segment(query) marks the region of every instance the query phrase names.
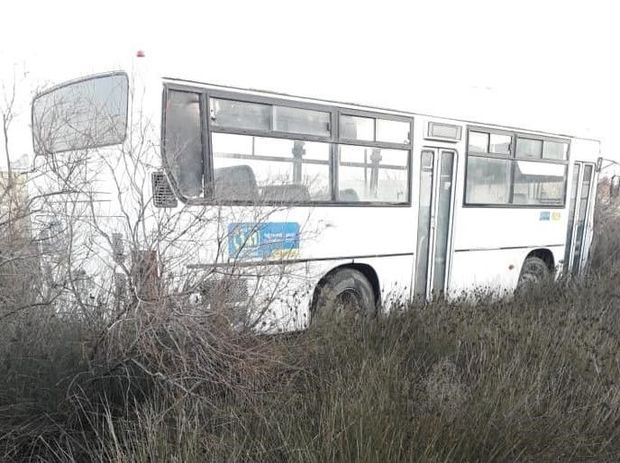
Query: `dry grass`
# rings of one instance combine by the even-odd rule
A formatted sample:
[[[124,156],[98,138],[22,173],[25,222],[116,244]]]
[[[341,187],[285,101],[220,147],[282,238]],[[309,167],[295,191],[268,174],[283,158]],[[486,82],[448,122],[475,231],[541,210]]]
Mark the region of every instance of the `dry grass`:
[[[333,320],[296,336],[269,338],[228,330],[213,316],[185,314],[181,309],[136,306],[122,321],[103,331],[77,316],[60,318],[50,309],[34,309],[2,323],[0,341],[0,459],[4,461],[199,462],[244,461],[269,462],[384,461],[462,462],[481,461],[614,461],[620,451],[620,323],[616,256],[620,247],[620,221],[606,211],[605,221],[598,216],[599,233],[593,252],[593,276],[583,282],[557,283],[508,301],[484,301],[475,306],[462,302],[441,301],[425,306],[415,306],[376,321]]]

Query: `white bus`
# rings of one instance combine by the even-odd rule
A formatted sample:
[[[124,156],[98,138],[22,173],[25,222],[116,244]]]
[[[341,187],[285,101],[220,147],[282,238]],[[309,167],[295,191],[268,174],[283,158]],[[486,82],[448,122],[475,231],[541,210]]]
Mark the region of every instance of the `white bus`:
[[[33,101],[32,125],[40,187],[57,193],[43,196],[38,222],[42,243],[66,240],[48,247],[51,256],[61,248],[80,255],[57,267],[80,274],[91,292],[111,292],[133,300],[184,295],[197,307],[213,308],[216,296],[235,321],[268,332],[304,330],[319,312],[345,300],[364,312],[389,311],[394,300],[458,296],[478,288],[509,293],[519,285],[562,274],[577,275],[587,266],[600,150],[599,141],[525,129],[210,84],[174,78],[137,79],[120,70],[67,82],[39,94]],[[148,284],[136,285],[137,275]]]

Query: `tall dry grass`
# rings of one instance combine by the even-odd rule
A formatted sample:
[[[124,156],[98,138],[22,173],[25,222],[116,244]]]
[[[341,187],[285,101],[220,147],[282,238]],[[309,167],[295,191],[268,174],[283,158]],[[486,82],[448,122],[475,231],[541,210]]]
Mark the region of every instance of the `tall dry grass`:
[[[620,221],[608,210],[604,221],[598,216],[591,277],[582,281],[558,282],[505,301],[482,300],[475,306],[459,300],[404,307],[390,316],[371,321],[334,318],[297,335],[268,338],[231,330],[215,315],[188,313],[181,307],[136,306],[111,328],[77,316],[58,316],[56,310],[36,308],[2,322],[0,340],[0,461],[189,462],[227,461],[257,462],[396,461],[448,462],[461,461],[615,461],[620,452],[620,323],[616,260],[620,244]]]

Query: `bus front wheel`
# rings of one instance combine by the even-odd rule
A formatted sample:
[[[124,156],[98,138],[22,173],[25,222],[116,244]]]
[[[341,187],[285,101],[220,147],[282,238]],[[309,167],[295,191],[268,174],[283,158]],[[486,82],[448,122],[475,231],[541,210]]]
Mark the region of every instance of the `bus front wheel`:
[[[340,315],[350,315],[356,318],[371,316],[376,314],[376,302],[373,287],[363,273],[355,269],[347,268],[343,268],[326,277],[324,281],[317,289],[317,293],[314,301],[312,319],[321,318],[329,314]]]

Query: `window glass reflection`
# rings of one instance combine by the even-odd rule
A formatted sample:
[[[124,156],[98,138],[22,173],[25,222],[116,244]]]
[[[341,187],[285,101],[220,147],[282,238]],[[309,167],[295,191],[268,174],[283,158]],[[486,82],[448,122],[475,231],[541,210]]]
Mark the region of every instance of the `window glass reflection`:
[[[375,202],[406,202],[408,198],[408,162],[409,152],[405,150],[395,150],[345,145],[339,145],[339,152],[338,180],[339,188],[339,200],[346,202],[368,201]]]

